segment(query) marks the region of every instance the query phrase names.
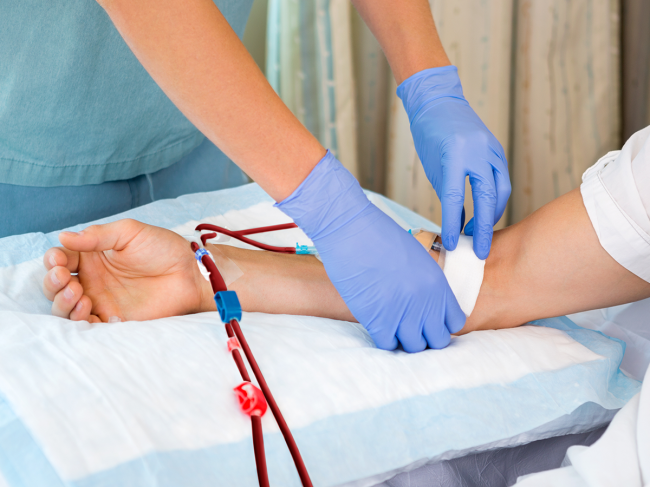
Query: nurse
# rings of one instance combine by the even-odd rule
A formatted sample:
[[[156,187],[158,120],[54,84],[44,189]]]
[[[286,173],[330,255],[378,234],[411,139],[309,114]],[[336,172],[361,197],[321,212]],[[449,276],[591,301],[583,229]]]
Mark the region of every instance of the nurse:
[[[110,215],[156,199],[174,197],[184,193],[213,190],[245,181],[231,160],[278,202],[277,206],[297,222],[318,247],[328,275],[356,318],[366,326],[379,348],[392,349],[400,343],[409,351],[444,347],[466,320],[439,267],[418,247],[418,243],[368,201],[355,179],[297,120],[272,89],[240,41],[252,1],[202,0],[100,0],[98,5],[87,0],[48,2],[31,9],[23,2],[2,7],[0,39],[0,200],[3,210],[0,235],[50,230]],[[397,91],[408,113],[415,144],[426,173],[443,203],[443,245],[455,249],[461,227],[465,177],[469,175],[475,203],[475,220],[468,224],[478,258],[487,258],[494,225],[503,213],[510,191],[506,159],[500,145],[464,99],[457,72],[444,53],[426,0],[397,1],[357,0],[353,3],[382,45],[399,86]]]

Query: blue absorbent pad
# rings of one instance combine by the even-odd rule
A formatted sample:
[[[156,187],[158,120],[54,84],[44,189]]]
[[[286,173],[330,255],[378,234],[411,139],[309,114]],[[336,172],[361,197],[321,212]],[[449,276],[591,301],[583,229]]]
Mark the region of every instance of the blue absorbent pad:
[[[359,324],[311,317],[244,313],[240,325],[292,430],[315,486],[353,485],[366,487],[428,462],[452,458],[487,449],[513,446],[552,436],[589,431],[604,424],[640,389],[640,384],[619,371],[625,344],[595,331],[582,329],[565,317],[542,320],[514,329],[475,332],[453,339],[448,349],[411,354],[378,350]],[[257,482],[249,419],[240,412],[232,389],[242,381],[227,349],[227,337],[217,312],[143,322],[96,324],[72,322],[49,315],[49,303],[41,291],[43,253],[58,242],[57,233],[14,236],[0,241],[0,487],[64,486],[89,487],[256,486]],[[199,220],[235,229],[289,222],[257,184],[156,202],[101,222],[129,217],[189,235]],[[283,439],[270,412],[263,419],[270,485],[299,486],[300,482]],[[381,196],[369,194],[370,199],[405,228],[438,229],[434,224]],[[298,228],[260,236],[260,240],[273,245],[312,245]]]

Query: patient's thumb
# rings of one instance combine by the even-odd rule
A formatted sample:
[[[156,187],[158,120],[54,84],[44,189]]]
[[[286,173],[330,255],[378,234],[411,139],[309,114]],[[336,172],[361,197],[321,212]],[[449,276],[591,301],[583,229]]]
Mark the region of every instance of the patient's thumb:
[[[112,250],[123,250],[137,235],[141,231],[144,224],[135,220],[126,219],[101,225],[93,225],[79,232],[72,232],[64,231],[59,234],[59,239],[62,245],[70,250],[84,252]]]

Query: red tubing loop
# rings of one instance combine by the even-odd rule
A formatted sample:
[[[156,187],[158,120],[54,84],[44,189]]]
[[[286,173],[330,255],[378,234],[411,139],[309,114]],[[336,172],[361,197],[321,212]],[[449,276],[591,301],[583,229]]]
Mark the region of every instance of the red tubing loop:
[[[237,231],[233,231],[219,226],[208,224],[201,224],[196,227],[197,232],[206,230],[219,233],[226,235],[263,250],[281,253],[295,254],[297,250],[293,247],[279,247],[266,244],[247,238],[246,235],[256,234],[293,228],[298,228],[295,223],[284,224],[269,226]],[[201,235],[201,240],[205,246],[207,240],[217,237],[215,233]]]
[[[296,442],[274,398],[249,345],[237,320],[233,319],[225,324],[226,332],[229,338],[229,348],[244,383],[234,389],[238,392],[247,383],[252,383],[240,351],[242,349],[251,368],[263,395],[279,427],[287,445],[302,483],[303,487],[313,487],[312,483]],[[295,255],[296,249],[292,247],[280,247],[264,244],[245,237],[250,235],[298,227],[294,222],[280,225],[269,226],[237,231],[232,231],[212,224],[201,224],[196,227],[197,232],[206,230],[223,234],[264,250]],[[269,482],[265,454],[261,418],[261,414],[257,413],[250,414],[256,465],[260,487],[269,487]],[[225,282],[214,262],[209,255],[201,255],[201,261],[208,271],[212,289],[215,294],[228,289]],[[216,237],[216,233],[201,234],[201,240],[205,247],[206,241]],[[201,248],[197,242],[191,242],[191,248],[195,253]]]

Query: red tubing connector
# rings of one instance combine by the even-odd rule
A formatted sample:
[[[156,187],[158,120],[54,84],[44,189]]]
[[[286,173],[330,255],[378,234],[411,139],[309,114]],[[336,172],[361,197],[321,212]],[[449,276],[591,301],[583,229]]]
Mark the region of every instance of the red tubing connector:
[[[241,410],[246,414],[250,416],[258,416],[260,417],[264,415],[268,406],[264,395],[258,387],[249,382],[243,382],[235,388],[234,388]]]
[[[228,339],[227,346],[229,352],[231,352],[234,350],[241,350],[241,346],[237,338],[233,336]]]

